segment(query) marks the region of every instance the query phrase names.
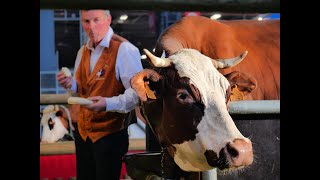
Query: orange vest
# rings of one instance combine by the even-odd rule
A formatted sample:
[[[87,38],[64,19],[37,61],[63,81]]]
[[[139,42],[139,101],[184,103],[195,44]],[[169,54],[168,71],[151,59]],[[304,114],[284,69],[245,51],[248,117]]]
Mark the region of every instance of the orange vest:
[[[90,69],[90,51],[85,45],[83,49],[82,58],[76,73],[77,89],[80,97],[86,98],[90,96],[97,96],[108,97],[117,96],[124,93],[125,89],[121,82],[116,79],[116,70],[115,68],[117,55],[120,44],[125,40],[113,37],[110,41],[109,48],[105,47],[93,70],[90,75],[89,67]],[[114,112],[109,112],[103,111],[98,113],[86,109],[80,106],[80,111],[78,117],[78,127],[80,135],[84,140],[89,136],[93,143],[102,137],[118,131],[124,129],[124,119],[126,114]]]

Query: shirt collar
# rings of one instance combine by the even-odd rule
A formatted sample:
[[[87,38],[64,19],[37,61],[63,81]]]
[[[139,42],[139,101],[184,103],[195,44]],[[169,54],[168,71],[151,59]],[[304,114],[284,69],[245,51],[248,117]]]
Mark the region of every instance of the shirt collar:
[[[109,29],[107,33],[100,43],[99,44],[98,46],[109,47],[110,43],[110,41],[114,33],[113,29],[109,26]],[[86,44],[86,46],[88,49],[92,49],[93,45],[93,44],[89,38]]]

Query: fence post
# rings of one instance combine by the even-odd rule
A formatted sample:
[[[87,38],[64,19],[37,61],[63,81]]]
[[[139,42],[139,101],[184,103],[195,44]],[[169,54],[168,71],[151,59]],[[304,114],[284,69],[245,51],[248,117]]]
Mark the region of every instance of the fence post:
[[[202,179],[203,180],[217,180],[217,169],[215,168],[211,169],[213,170],[204,171],[201,173]]]

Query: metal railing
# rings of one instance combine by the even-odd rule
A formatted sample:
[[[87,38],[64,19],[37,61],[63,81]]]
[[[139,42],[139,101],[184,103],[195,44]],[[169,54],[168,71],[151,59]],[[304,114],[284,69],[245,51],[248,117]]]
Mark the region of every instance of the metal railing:
[[[280,114],[280,100],[250,100],[246,101],[238,101],[230,102],[229,108],[228,110],[230,114]],[[70,95],[68,94],[40,94],[40,103],[41,105],[50,104],[67,104],[67,100]]]

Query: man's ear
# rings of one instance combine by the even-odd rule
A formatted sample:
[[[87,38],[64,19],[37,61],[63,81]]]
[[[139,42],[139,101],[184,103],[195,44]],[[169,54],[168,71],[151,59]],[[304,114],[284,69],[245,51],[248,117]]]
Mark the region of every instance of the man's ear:
[[[231,98],[230,96],[231,101],[243,100],[245,96],[253,91],[257,87],[257,83],[256,79],[252,76],[246,73],[237,71],[234,71],[224,76],[228,79],[231,87]]]

